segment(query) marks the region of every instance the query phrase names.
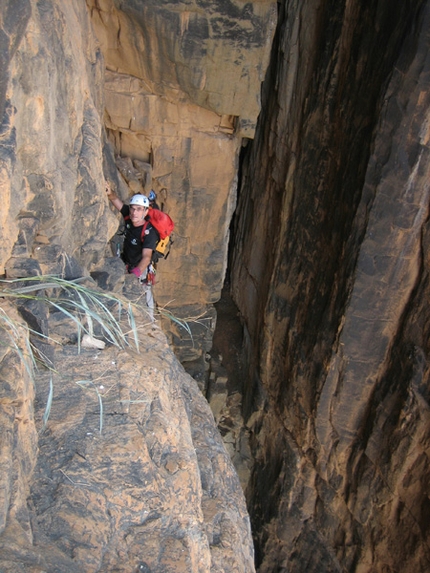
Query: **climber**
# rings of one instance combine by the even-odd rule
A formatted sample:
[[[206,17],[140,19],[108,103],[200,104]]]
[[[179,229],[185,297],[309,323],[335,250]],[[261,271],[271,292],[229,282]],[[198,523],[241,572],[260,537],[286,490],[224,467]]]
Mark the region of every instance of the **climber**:
[[[145,195],[141,194],[135,194],[131,199],[129,205],[124,204],[122,200],[112,191],[110,184],[106,182],[106,193],[108,198],[117,210],[120,211],[125,221],[125,228],[123,250],[121,257],[125,263],[128,273],[134,274],[139,280],[141,284],[148,287],[145,291],[148,306],[152,314],[154,307],[151,286],[154,274],[154,269],[152,263],[153,252],[160,238],[158,232],[151,224],[148,217],[149,201]]]

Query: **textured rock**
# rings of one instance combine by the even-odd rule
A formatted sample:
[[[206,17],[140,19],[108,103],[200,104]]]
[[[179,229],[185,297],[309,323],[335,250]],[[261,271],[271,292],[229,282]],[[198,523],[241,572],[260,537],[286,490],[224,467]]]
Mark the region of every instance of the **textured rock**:
[[[172,102],[190,102],[223,115],[236,117],[240,136],[252,137],[260,107],[260,85],[264,78],[276,19],[275,4],[272,0],[249,2],[238,0],[223,2],[209,2],[202,0],[186,2],[128,0],[118,5],[111,0],[97,1],[86,2],[91,7],[92,20],[103,50],[108,68],[141,79],[151,94],[164,96]]]
[[[148,92],[145,82],[122,74],[106,72],[106,124],[114,149],[120,156],[116,163],[127,186],[121,194],[126,201],[130,192],[156,190],[159,206],[173,218],[175,225],[172,248],[168,261],[159,263],[155,293],[158,304],[169,309],[179,319],[188,319],[193,341],[171,323],[164,326],[170,331],[170,339],[182,361],[191,361],[197,359],[210,349],[214,322],[213,303],[219,299],[226,270],[230,223],[236,200],[237,171],[240,139],[224,126],[222,117],[199,106],[167,99]],[[117,188],[122,189],[118,180]]]
[[[0,478],[0,538],[8,528],[16,533],[24,547],[32,540],[28,509],[26,501],[29,492],[30,482],[37,458],[37,435],[33,418],[34,389],[30,375],[31,360],[23,361],[20,357],[28,354],[25,325],[13,306],[3,301],[2,305],[0,334],[1,340],[0,367],[0,423],[1,433],[0,458],[2,470]]]
[[[279,22],[255,142],[248,141],[236,220],[232,275],[234,295],[246,322],[245,355],[248,367],[241,392],[215,407],[232,456],[252,450],[255,462],[248,489],[260,573],[279,571],[415,572],[428,570],[429,395],[428,390],[428,93],[429,1],[307,2],[278,2]],[[196,360],[209,348],[215,320],[212,304],[218,299],[225,273],[230,220],[236,201],[236,173],[242,135],[253,136],[271,31],[273,2],[172,3],[36,0],[14,2],[2,1],[0,32],[0,104],[3,113],[0,132],[1,268],[12,276],[42,272],[72,277],[91,274],[100,285],[118,291],[125,287],[120,263],[106,247],[120,222],[104,198],[103,177],[111,178],[122,198],[153,185],[177,224],[174,250],[166,264],[160,262],[157,298],[191,321],[192,335],[176,323],[170,334],[182,359]],[[148,330],[136,381],[128,357],[109,348],[94,358],[89,350],[78,359],[69,321],[49,316],[55,340],[69,345],[65,354],[49,354],[71,377],[55,387],[52,418],[41,440],[37,469],[31,389],[15,353],[4,352],[2,454],[2,571],[154,570],[253,571],[248,522],[238,484],[204,401],[169,351],[160,332]],[[40,374],[36,422],[39,430],[50,377]],[[97,384],[104,408],[105,434],[97,436],[100,402],[92,384],[76,385],[72,376]],[[39,309],[22,305],[21,315],[42,330],[47,326]],[[138,387],[147,402],[128,403]],[[246,428],[236,426],[241,419],[241,401]],[[248,465],[240,478],[248,483]],[[23,501],[32,486],[29,506]]]
[[[6,94],[8,86],[9,74],[9,66],[17,48],[20,43],[27,24],[31,14],[31,5],[29,0],[25,0],[18,2],[11,0],[2,1],[2,21],[0,25],[0,56],[1,60],[0,73],[0,109],[2,116],[5,111]]]
[[[51,268],[44,268],[43,272],[59,272],[50,249],[57,248],[57,254],[65,259],[74,257],[79,264],[88,269],[99,263],[105,251],[107,240],[114,234],[117,223],[110,210],[104,197],[102,165],[103,137],[102,133],[103,77],[103,62],[90,26],[89,16],[83,3],[64,3],[45,0],[41,2],[6,3],[6,15],[13,15],[13,19],[3,18],[3,26],[12,25],[11,38],[16,30],[8,73],[5,109],[2,124],[0,142],[0,190],[2,198],[2,239],[0,249],[0,267],[3,268],[13,252],[17,256],[42,258],[52,262]],[[39,236],[44,239],[36,245]]]
[[[5,207],[1,215],[5,238],[0,247],[0,267],[5,268],[11,256],[38,259],[42,273],[65,274],[69,279],[80,274],[103,273],[108,238],[116,252],[115,231],[119,221],[106,204],[103,181],[107,176],[124,199],[137,190],[155,188],[162,208],[170,213],[176,223],[175,246],[168,265],[160,265],[156,297],[160,305],[169,304],[171,311],[181,317],[205,318],[207,328],[212,322],[212,303],[219,299],[226,268],[229,227],[236,200],[237,174],[241,135],[252,135],[260,105],[260,85],[266,69],[275,16],[274,2],[202,4],[162,4],[122,3],[120,9],[112,2],[63,3],[52,0],[34,2],[6,3],[3,25],[8,44],[1,84],[8,88],[0,140],[2,159],[0,185]],[[190,324],[196,344],[180,345],[177,352],[183,360],[201,359],[208,346],[195,319]],[[9,263],[9,269],[20,265],[14,260]],[[109,71],[105,73],[102,51]],[[105,125],[110,143],[105,140]],[[171,332],[172,343],[178,334]]]
[[[0,569],[5,572],[23,570],[35,572],[80,571],[147,571],[162,573],[179,571],[226,572],[254,571],[252,541],[243,492],[206,402],[193,379],[187,375],[169,348],[165,337],[157,326],[152,326],[136,308],[135,318],[141,326],[140,353],[109,346],[103,350],[82,348],[80,355],[77,345],[57,346],[52,356],[54,371],[40,371],[36,377],[36,398],[34,420],[32,414],[33,395],[31,383],[19,384],[25,378],[22,368],[13,375],[9,353],[2,353],[1,371],[9,370],[10,388],[2,391],[2,450],[2,491],[3,496],[0,537]],[[51,379],[53,384],[53,399],[47,426],[42,430],[42,417],[47,406]],[[36,429],[39,434],[37,451]]]
[[[112,1],[88,2],[94,27],[109,70],[106,74],[106,124],[119,166],[129,159],[134,160],[131,168],[119,170],[129,186],[122,195],[125,200],[131,191],[155,189],[160,205],[175,220],[174,245],[168,264],[159,264],[156,300],[181,319],[188,318],[193,342],[178,329],[170,329],[170,339],[182,361],[200,360],[210,347],[213,334],[213,303],[219,299],[225,275],[230,223],[236,200],[238,160],[242,136],[252,137],[260,107],[260,86],[264,76],[275,22],[275,3],[268,1],[251,3],[239,2],[208,3],[199,1],[182,3],[128,1],[118,6]]]
[[[158,269],[157,301],[162,305],[175,299],[175,306],[204,305],[215,302],[219,298],[226,267],[229,224],[235,206],[239,140],[222,132],[219,125],[220,116],[194,105],[171,102],[146,91],[144,82],[122,75],[106,72],[106,94],[107,126],[113,135],[117,152],[136,161],[151,161],[151,187],[157,192],[160,205],[175,220],[174,247],[167,263],[161,262]],[[126,171],[123,167],[122,172],[130,181],[143,180],[144,174],[131,164]]]
[[[31,392],[21,388],[27,378],[19,371],[1,431],[5,468],[2,489],[1,571],[120,571],[254,571],[249,521],[240,485],[204,398],[168,349],[161,331],[148,330],[143,344],[145,358],[122,359],[111,348],[103,351],[87,350],[77,356],[77,335],[72,321],[53,313],[49,318],[49,334],[67,349],[42,348],[62,374],[54,374],[54,397],[49,424],[40,441],[36,473],[31,473],[37,458]],[[2,26],[9,26],[7,16],[18,15],[10,30],[9,68],[0,78],[7,87],[0,142],[2,214],[0,264],[10,277],[55,274],[69,279],[90,274],[104,287],[117,291],[131,287],[121,262],[106,247],[119,224],[104,194],[104,176],[111,178],[124,198],[142,186],[154,184],[166,207],[168,199],[177,223],[175,279],[168,277],[173,293],[185,292],[182,306],[200,314],[202,306],[213,317],[212,303],[220,290],[226,265],[228,227],[235,200],[235,178],[239,140],[232,135],[232,120],[188,103],[157,98],[158,111],[179,114],[181,134],[177,148],[173,131],[158,126],[147,134],[154,138],[155,162],[142,153],[120,121],[127,115],[104,116],[104,62],[85,6],[82,2],[33,1],[21,10],[7,2],[2,5]],[[37,388],[36,425],[39,431],[47,398],[50,373],[39,375]],[[171,201],[168,172],[169,152],[183,148],[171,188],[182,191]],[[136,95],[139,112],[146,113],[153,101],[138,79],[129,100]],[[111,376],[107,394],[103,396],[105,434],[97,436],[100,385]],[[123,131],[126,156],[117,160],[105,135],[105,119],[113,142]],[[22,315],[40,329],[48,327],[36,309],[22,306]],[[191,281],[180,264],[186,258],[203,261]],[[175,208],[194,208],[199,214],[194,232],[192,215],[187,220],[175,215]],[[107,84],[121,85],[125,75],[110,73]],[[136,391],[145,393],[145,403],[128,404]],[[191,151],[202,161],[191,168],[187,162]],[[207,328],[197,324],[204,345],[208,345]],[[122,106],[127,99],[126,90],[116,95]],[[218,171],[226,174],[219,178],[221,192],[213,180]],[[109,110],[113,112],[112,91],[107,91]],[[139,114],[136,130],[146,129]],[[5,392],[11,383],[6,376],[1,386]],[[124,360],[122,372],[111,363]],[[195,234],[198,238],[195,248],[188,238]],[[203,187],[210,191],[205,205]],[[159,289],[164,286],[160,270]],[[31,487],[29,506],[25,501]],[[213,267],[206,270],[208,257]],[[199,287],[205,293],[196,298]]]
[[[273,59],[264,91],[263,110],[254,143],[249,145],[239,203],[232,277],[234,297],[246,321],[248,377],[244,398],[255,464],[247,494],[255,537],[258,569],[261,573],[282,570],[291,572],[352,571],[427,571],[429,532],[425,509],[428,505],[430,416],[428,388],[428,262],[427,251],[430,160],[428,149],[429,71],[429,2],[413,4],[379,2],[369,8],[354,2],[319,11],[317,2],[283,5]],[[300,26],[305,17],[309,27]]]

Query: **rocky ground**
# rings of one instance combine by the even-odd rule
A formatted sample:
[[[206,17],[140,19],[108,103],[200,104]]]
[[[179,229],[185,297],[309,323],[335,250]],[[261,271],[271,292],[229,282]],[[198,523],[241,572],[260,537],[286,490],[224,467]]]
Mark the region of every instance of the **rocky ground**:
[[[240,484],[221,439],[206,401],[195,382],[177,361],[157,323],[153,324],[144,315],[139,317],[140,351],[121,350],[110,344],[103,348],[80,348],[72,340],[50,352],[55,370],[43,369],[36,375],[34,417],[29,409],[25,422],[10,440],[22,445],[21,449],[32,461],[18,479],[12,467],[6,476],[10,491],[22,491],[2,514],[4,526],[0,536],[0,570],[4,573],[22,571],[55,573],[59,572],[142,571],[154,573],[199,572],[249,572],[254,570],[249,520]],[[23,434],[33,427],[38,432],[31,452],[25,451]],[[42,423],[49,401],[51,380],[54,394],[46,427]],[[1,434],[11,435],[11,429],[3,426]],[[17,384],[15,402],[22,400]]]

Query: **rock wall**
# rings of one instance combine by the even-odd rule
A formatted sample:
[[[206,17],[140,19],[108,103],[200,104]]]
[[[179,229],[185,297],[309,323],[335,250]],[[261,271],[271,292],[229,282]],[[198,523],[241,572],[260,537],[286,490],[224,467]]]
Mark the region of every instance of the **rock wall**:
[[[181,317],[192,317],[194,348],[187,331],[170,327],[170,337],[183,360],[201,359],[211,343],[215,320],[212,304],[218,299],[226,271],[230,220],[236,204],[237,170],[244,137],[251,138],[244,152],[232,255],[232,292],[244,319],[247,372],[243,384],[243,415],[255,464],[247,490],[260,572],[421,571],[428,569],[429,396],[428,391],[428,224],[429,2],[342,2],[314,0],[278,3],[278,21],[270,66],[264,76],[274,24],[274,2],[177,2],[25,0],[4,1],[0,10],[0,104],[3,113],[0,134],[1,266],[10,278],[50,272],[67,278],[90,275],[114,291],[127,287],[121,263],[107,247],[120,223],[104,196],[104,177],[110,178],[123,199],[138,190],[153,188],[177,224],[174,249],[167,263],[159,266],[157,299]],[[145,330],[145,358],[115,353],[77,355],[74,339],[60,339],[71,347],[51,357],[73,375],[57,395],[49,428],[37,446],[35,430],[39,428],[50,379],[42,373],[40,400],[33,420],[33,390],[16,352],[2,352],[2,482],[1,546],[2,570],[16,572],[17,564],[28,571],[125,570],[253,571],[249,524],[237,480],[197,388],[173,358],[160,331]],[[93,382],[110,381],[105,403],[113,443],[94,436],[91,429],[99,419],[97,393],[86,400],[73,376]],[[56,333],[53,319],[26,308],[20,311],[44,333]],[[263,76],[262,111],[256,126]],[[230,411],[240,409],[232,398]]]
[[[145,2],[133,0],[119,3],[107,0],[103,2],[88,1],[92,22],[106,61],[106,125],[110,141],[117,157],[131,161],[129,172],[119,169],[128,186],[123,193],[124,200],[133,190],[155,190],[161,207],[175,220],[174,245],[168,264],[159,263],[156,300],[180,318],[188,318],[194,342],[182,329],[165,324],[181,362],[201,361],[205,352],[209,350],[216,321],[213,303],[219,300],[226,270],[230,223],[236,202],[238,162],[242,138],[253,136],[260,107],[260,90],[267,64],[276,18],[274,1],[250,3],[242,1],[226,2]]]
[[[86,8],[81,4],[43,1],[35,4],[26,2],[7,2],[4,9],[20,31],[22,39],[9,64],[1,143],[2,179],[2,235],[0,265],[2,269],[7,268],[10,276],[19,276],[25,259],[33,259],[26,265],[40,272],[59,273],[64,266],[68,275],[87,273],[100,263],[105,256],[106,244],[117,228],[117,221],[112,215],[103,194],[102,152],[103,148],[103,61],[95,40]],[[8,26],[9,22],[5,18],[3,25]]]
[[[96,1],[86,0],[92,16],[92,20],[106,58],[107,67],[111,70],[144,80],[148,92],[174,102],[190,102],[221,115],[234,116],[238,134],[244,137],[252,137],[260,107],[260,85],[264,78],[276,19],[275,4],[272,0],[260,0],[256,2],[246,2],[242,0],[231,0],[220,2],[209,2],[205,0],[195,0],[185,2],[129,0],[118,3],[111,0]],[[148,121],[157,121],[152,116]]]
[[[66,272],[67,277],[110,270],[108,240],[115,244],[119,221],[103,197],[104,179],[109,178],[124,201],[136,191],[155,189],[161,206],[176,222],[174,250],[168,265],[160,264],[156,294],[158,303],[182,319],[190,318],[192,338],[180,328],[171,330],[171,338],[182,361],[201,359],[210,346],[215,322],[213,303],[219,299],[226,270],[229,227],[236,200],[238,160],[242,136],[252,137],[260,105],[260,87],[266,68],[275,22],[274,1],[244,2],[182,4],[129,2],[118,7],[112,0],[82,4],[43,1],[35,4],[29,1],[5,2],[3,25],[4,66],[0,80],[0,106],[4,109],[1,146],[2,162],[1,191],[6,206],[2,213],[4,236],[0,249],[0,266],[10,277],[22,275],[24,266],[28,272]]]
[[[173,218],[175,225],[172,248],[168,260],[158,263],[155,293],[158,304],[165,306],[178,317],[204,320],[204,328],[190,320],[196,344],[192,346],[189,336],[182,336],[174,329],[173,340],[178,354],[184,362],[197,358],[210,349],[215,317],[212,304],[219,298],[226,270],[229,227],[236,200],[239,138],[225,132],[219,115],[190,103],[172,102],[148,92],[144,82],[118,73],[106,72],[106,125],[112,137],[113,146],[120,156],[128,158],[131,172],[123,175],[129,186],[133,183],[148,191],[152,188],[156,191],[159,204]],[[145,169],[149,176],[144,177]]]
[[[37,440],[49,385],[49,375],[43,371],[38,381],[36,405],[19,346],[1,356],[2,381],[1,410],[2,457],[1,566],[1,571],[101,571],[116,570],[163,571],[254,571],[249,522],[240,485],[218,434],[211,413],[197,387],[170,353],[163,335],[150,328],[143,346],[146,366],[166,357],[154,382],[142,368],[142,356],[126,355],[120,358],[106,350],[105,360],[77,354],[76,339],[50,315],[26,306],[19,311],[37,331],[66,346],[63,354],[46,342],[43,351],[55,362],[57,381],[50,430]],[[128,289],[122,262],[107,248],[120,223],[105,197],[104,178],[111,177],[122,197],[126,198],[140,185],[158,183],[159,196],[177,221],[177,253],[195,262],[192,273],[173,256],[167,282],[160,271],[160,301],[165,284],[188,312],[191,300],[199,313],[210,308],[221,287],[226,266],[228,228],[235,201],[237,157],[240,141],[234,133],[234,118],[199,106],[183,97],[173,101],[162,94],[154,98],[143,79],[127,76],[123,70],[106,71],[104,58],[91,22],[89,5],[59,0],[3,1],[0,16],[3,63],[0,73],[0,102],[3,110],[0,137],[0,191],[3,204],[0,255],[1,274],[13,279],[48,273],[68,279],[84,276],[95,289],[91,276],[112,290]],[[118,359],[129,365],[117,376],[115,396],[108,419],[119,421],[108,430],[110,440],[91,444],[86,431],[87,415],[92,419],[97,401],[86,400],[75,380],[105,380],[106,368]],[[145,421],[121,409],[122,391],[133,392],[154,383],[154,402]],[[127,114],[118,108],[135,99],[129,110],[138,119],[127,132],[123,121]],[[155,113],[161,125],[145,124],[145,113]],[[94,483],[78,475],[82,469],[100,477]],[[180,212],[193,210],[186,219],[175,215],[175,204]],[[92,459],[91,466],[75,466],[83,457]],[[208,327],[200,324],[205,345]],[[176,152],[176,171],[168,175]],[[130,379],[128,391],[123,385],[122,376]],[[15,313],[2,304],[6,317]],[[169,368],[172,377],[162,391]],[[131,424],[122,435],[126,418]],[[218,176],[220,191],[212,180]],[[186,332],[186,346],[193,347]]]
[[[263,91],[263,107],[254,142],[247,148],[237,214],[232,270],[232,292],[244,319],[248,375],[245,381],[245,411],[256,466],[247,493],[256,543],[258,571],[318,572],[325,571],[426,571],[429,565],[428,490],[429,477],[428,264],[429,149],[428,144],[429,93],[429,3],[375,2],[371,6],[356,2],[341,3],[281,2],[272,60]]]
[[[14,325],[14,330],[3,329],[4,320],[0,332],[1,345],[0,374],[2,382],[0,392],[0,422],[2,439],[0,449],[0,457],[2,468],[0,480],[0,536],[8,527],[11,531],[20,530],[22,539],[26,544],[31,537],[29,523],[29,511],[26,501],[29,490],[29,478],[33,473],[37,459],[37,433],[33,423],[33,409],[35,392],[32,379],[26,362],[21,360],[19,356],[26,353],[27,332],[25,323],[13,305],[2,301],[2,316],[7,316]],[[18,526],[21,521],[22,527]]]

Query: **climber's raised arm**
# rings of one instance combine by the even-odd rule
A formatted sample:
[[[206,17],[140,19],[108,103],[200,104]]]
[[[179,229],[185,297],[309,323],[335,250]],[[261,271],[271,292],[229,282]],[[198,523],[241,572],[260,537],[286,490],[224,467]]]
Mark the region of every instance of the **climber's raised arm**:
[[[122,200],[116,195],[114,191],[112,191],[110,184],[107,180],[105,183],[105,187],[106,193],[108,198],[114,206],[120,212],[124,204]]]

